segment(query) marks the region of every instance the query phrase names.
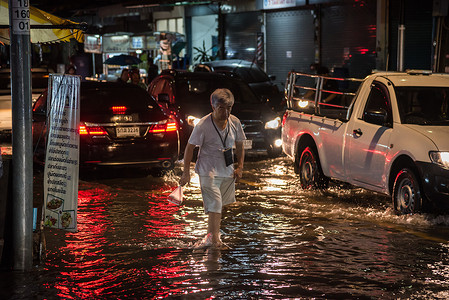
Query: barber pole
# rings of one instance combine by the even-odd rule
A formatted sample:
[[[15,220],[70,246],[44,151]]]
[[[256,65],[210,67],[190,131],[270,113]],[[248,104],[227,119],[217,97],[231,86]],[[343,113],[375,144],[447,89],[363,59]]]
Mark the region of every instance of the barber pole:
[[[257,35],[257,54],[256,60],[257,58],[257,63],[262,69],[264,66],[264,35],[262,32],[258,32]]]

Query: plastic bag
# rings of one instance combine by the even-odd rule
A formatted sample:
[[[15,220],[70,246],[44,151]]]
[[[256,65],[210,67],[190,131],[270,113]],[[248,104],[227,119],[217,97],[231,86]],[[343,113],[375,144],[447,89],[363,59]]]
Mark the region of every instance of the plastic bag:
[[[182,186],[178,186],[168,197],[168,201],[177,205],[181,205],[183,200],[183,193]]]

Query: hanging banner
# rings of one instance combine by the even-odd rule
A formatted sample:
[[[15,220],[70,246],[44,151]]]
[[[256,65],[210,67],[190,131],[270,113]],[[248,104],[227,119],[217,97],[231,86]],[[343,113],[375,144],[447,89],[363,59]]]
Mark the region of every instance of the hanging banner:
[[[44,202],[45,214],[44,225],[50,227],[58,228],[73,231],[77,230],[78,185],[79,177],[79,119],[80,77],[71,75],[59,75],[51,74],[49,80],[49,87],[47,111],[48,115],[47,120],[48,135],[44,176]]]

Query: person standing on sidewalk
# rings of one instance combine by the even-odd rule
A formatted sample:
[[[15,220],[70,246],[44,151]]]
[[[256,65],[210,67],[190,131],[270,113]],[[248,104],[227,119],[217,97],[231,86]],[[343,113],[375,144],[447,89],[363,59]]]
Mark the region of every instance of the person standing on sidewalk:
[[[190,137],[184,153],[184,168],[179,184],[182,186],[190,182],[190,165],[193,158],[194,148],[199,145],[199,151],[195,171],[199,176],[205,214],[208,214],[208,230],[205,238],[195,244],[195,248],[211,247],[221,248],[225,246],[220,238],[220,231],[223,206],[229,205],[235,201],[235,181],[241,179],[245,155],[243,142],[246,138],[240,120],[231,113],[234,102],[234,97],[231,91],[227,89],[217,89],[211,95],[210,100],[213,112],[203,117],[195,127]],[[234,169],[234,157],[233,148],[234,144],[237,164]]]

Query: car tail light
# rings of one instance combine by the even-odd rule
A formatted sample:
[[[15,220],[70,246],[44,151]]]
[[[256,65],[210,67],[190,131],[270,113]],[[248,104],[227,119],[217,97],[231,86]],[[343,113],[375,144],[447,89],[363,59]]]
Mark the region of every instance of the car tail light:
[[[114,106],[112,107],[111,108],[112,112],[113,110],[113,114],[125,114],[125,113],[127,109],[127,107],[125,106]]]
[[[282,126],[284,126],[287,118],[288,116],[288,112],[285,112],[283,116],[282,122]]]
[[[152,126],[149,130],[150,133],[161,133],[177,131],[178,129],[178,125],[176,121],[172,119],[168,119],[160,123],[153,125]]]
[[[79,128],[79,134],[82,135],[97,135],[95,136],[107,135],[107,133],[104,129],[103,127],[97,126],[86,126],[85,124],[81,124]]]
[[[179,128],[176,127],[178,127],[176,122],[170,122],[166,124],[168,125],[167,126],[166,131],[168,132],[175,131]]]

